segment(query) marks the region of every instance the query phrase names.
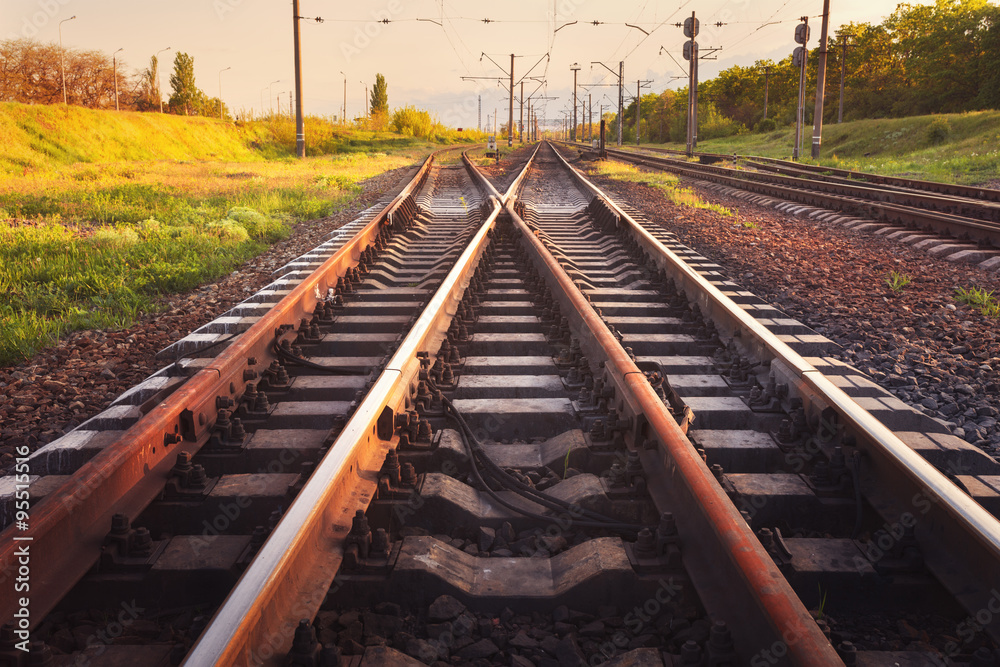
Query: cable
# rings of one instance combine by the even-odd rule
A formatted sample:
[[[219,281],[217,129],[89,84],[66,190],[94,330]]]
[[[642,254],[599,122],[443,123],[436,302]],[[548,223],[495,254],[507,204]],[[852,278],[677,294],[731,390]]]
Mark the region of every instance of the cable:
[[[539,491],[515,479],[491,460],[485,453],[461,414],[449,399],[444,398],[443,402],[449,414],[460,426],[459,433],[470,457],[475,478],[483,487],[488,495],[504,507],[516,513],[543,521],[552,522],[556,517],[538,514],[515,506],[504,500],[485,481],[477,464],[477,454],[481,464],[487,467],[495,480],[523,498],[557,511],[567,510],[577,511],[594,519],[590,521],[573,520],[574,524],[581,527],[609,529],[615,532],[637,534],[644,526],[623,523],[590,510],[573,506],[572,504]]]
[[[336,375],[345,375],[360,376],[367,375],[370,373],[356,369],[341,367],[321,365],[298,356],[282,349],[278,344],[278,337],[276,336],[272,344],[274,354],[287,362],[304,367]]]
[[[173,368],[176,367],[180,360],[187,358],[194,354],[200,354],[234,338],[239,334],[239,332],[235,332],[224,338],[221,338],[208,345],[185,353],[175,358],[175,359],[169,368]]]

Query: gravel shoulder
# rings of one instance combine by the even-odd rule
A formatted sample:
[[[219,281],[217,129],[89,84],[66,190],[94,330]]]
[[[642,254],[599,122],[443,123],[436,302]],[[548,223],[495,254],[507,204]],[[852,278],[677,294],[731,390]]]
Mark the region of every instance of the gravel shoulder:
[[[622,198],[677,235],[681,241],[728,270],[730,278],[843,347],[837,356],[872,377],[874,381],[916,409],[947,422],[953,433],[996,457],[1000,454],[1000,321],[954,301],[955,289],[976,286],[1000,294],[1000,275],[969,266],[940,260],[912,247],[865,231],[858,232],[830,223],[796,217],[686,183],[704,200],[725,206],[738,214],[731,218],[709,211],[673,205],[654,187],[589,176],[612,196]],[[912,282],[897,294],[883,282],[892,270],[909,276]]]

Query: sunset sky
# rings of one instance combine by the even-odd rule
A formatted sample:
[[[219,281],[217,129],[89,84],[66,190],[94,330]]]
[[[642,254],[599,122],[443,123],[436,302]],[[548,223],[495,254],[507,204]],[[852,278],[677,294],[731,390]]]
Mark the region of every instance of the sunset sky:
[[[813,26],[811,48],[818,43],[822,0],[709,0],[695,1],[615,0],[515,0],[503,3],[432,0],[383,0],[351,3],[316,0],[301,0],[300,15],[325,19],[301,22],[305,108],[307,114],[340,115],[346,73],[348,117],[364,112],[364,82],[370,86],[378,72],[387,78],[390,108],[410,104],[433,111],[445,124],[475,126],[477,118],[477,95],[482,95],[483,118],[506,105],[507,93],[495,80],[463,81],[461,76],[506,77],[490,58],[507,70],[515,53],[515,81],[525,74],[548,81],[534,96],[558,97],[543,103],[546,117],[557,119],[572,95],[572,63],[580,63],[579,85],[610,84],[615,78],[602,66],[589,63],[600,60],[615,69],[624,58],[627,89],[634,92],[637,79],[653,82],[643,93],[686,85],[681,67],[683,34],[674,24],[696,12],[702,25],[700,48],[719,47],[718,60],[701,62],[702,80],[733,64],[750,65],[758,59],[782,59],[794,48],[793,29],[801,16],[808,15]],[[170,47],[161,57],[164,91],[175,52],[182,51],[194,56],[198,86],[211,96],[218,96],[221,69],[223,98],[233,111],[267,108],[278,98],[286,109],[293,78],[291,1],[256,0],[4,0],[0,5],[0,39],[28,37],[47,42],[59,42],[58,22],[77,16],[62,25],[63,45],[69,48],[112,52],[118,49],[128,71],[145,68],[154,52]],[[846,22],[877,22],[893,11],[898,3],[884,0],[832,0],[830,33]],[[593,86],[594,107],[615,97],[610,86]],[[539,81],[525,81],[525,97],[537,89]]]

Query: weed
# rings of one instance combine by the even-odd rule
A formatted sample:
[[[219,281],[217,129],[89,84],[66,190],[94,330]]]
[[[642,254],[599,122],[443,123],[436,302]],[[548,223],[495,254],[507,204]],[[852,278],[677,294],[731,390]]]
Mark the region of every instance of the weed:
[[[816,616],[817,620],[822,620],[824,616],[825,604],[826,606],[828,591],[824,592],[821,585],[818,584],[818,590],[821,597],[820,602]]]
[[[911,278],[907,275],[892,269],[889,275],[884,278],[885,284],[889,287],[891,291],[898,294],[902,292],[904,288],[908,286],[911,282]]]
[[[609,160],[598,163],[594,169],[594,173],[615,180],[644,184],[658,189],[665,195],[668,200],[677,205],[714,211],[724,216],[728,217],[733,215],[732,211],[722,206],[701,200],[692,190],[678,187],[678,177],[667,173],[654,171],[644,172],[629,164]]]
[[[983,316],[992,317],[1000,317],[1000,302],[994,296],[994,291],[987,292],[985,289],[974,287],[967,289],[959,287],[956,290],[955,300],[960,303],[966,304],[978,309]]]

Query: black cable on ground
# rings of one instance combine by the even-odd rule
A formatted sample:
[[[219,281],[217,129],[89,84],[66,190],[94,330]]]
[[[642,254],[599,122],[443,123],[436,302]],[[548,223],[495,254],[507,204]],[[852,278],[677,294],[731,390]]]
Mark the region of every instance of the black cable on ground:
[[[577,511],[592,516],[594,520],[573,520],[574,525],[587,528],[598,528],[631,535],[637,534],[644,526],[623,523],[584,508],[574,507],[569,503],[536,490],[511,477],[508,473],[494,463],[485,453],[466,422],[450,400],[445,398],[443,402],[449,414],[460,426],[459,433],[469,456],[475,478],[485,490],[497,503],[511,511],[543,522],[552,522],[559,517],[539,514],[517,507],[506,501],[486,483],[477,464],[477,458],[481,457],[483,463],[500,483],[526,500],[548,507],[556,511]]]

